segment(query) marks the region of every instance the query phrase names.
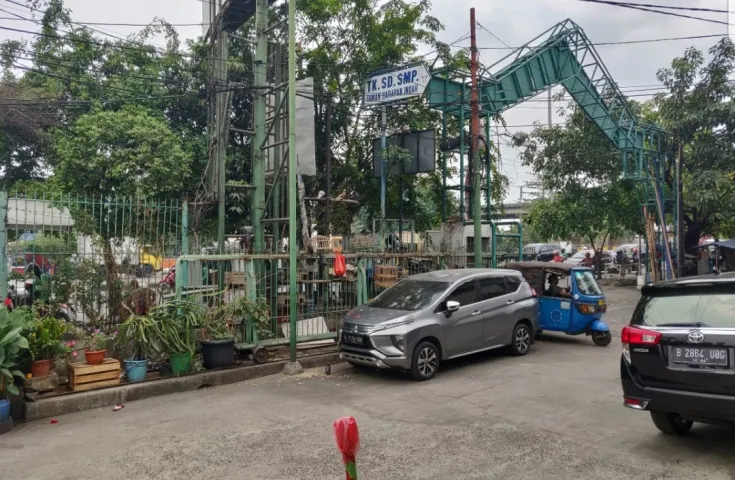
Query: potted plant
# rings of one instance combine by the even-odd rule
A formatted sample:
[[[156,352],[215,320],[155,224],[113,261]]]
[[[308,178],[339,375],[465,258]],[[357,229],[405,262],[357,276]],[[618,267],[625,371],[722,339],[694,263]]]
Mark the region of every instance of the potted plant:
[[[33,377],[38,377],[48,375],[50,371],[52,361],[58,357],[67,353],[69,349],[63,341],[63,336],[67,330],[66,324],[60,320],[50,316],[46,316],[36,320],[30,327],[28,337],[29,348],[33,361],[31,365],[31,373]]]
[[[19,357],[19,351],[28,349],[29,345],[27,340],[21,333],[24,327],[22,319],[18,316],[13,316],[4,309],[0,311],[0,423],[7,421],[10,415],[10,401],[7,397],[8,394],[14,395],[18,395],[19,391],[15,384],[15,377],[24,378],[23,373],[18,370],[16,365]]]
[[[97,365],[102,364],[106,355],[109,342],[115,338],[115,333],[108,335],[99,329],[96,329],[88,338],[88,346],[84,351],[87,365]]]
[[[210,369],[222,368],[232,366],[234,359],[234,350],[235,340],[233,335],[228,327],[228,308],[217,308],[206,319],[201,332],[202,337],[200,341],[202,348],[203,364],[205,368]]]
[[[148,363],[148,354],[157,351],[156,336],[158,331],[155,319],[147,315],[131,315],[124,323],[120,325],[116,341],[117,345],[124,348],[128,347],[132,348],[132,355],[128,358],[124,359],[124,366],[127,379],[132,382],[144,381],[147,375]]]
[[[175,375],[190,373],[192,360],[196,347],[196,337],[195,330],[201,327],[205,312],[204,307],[194,302],[187,300],[173,300],[152,308],[149,315],[156,319],[158,334],[157,338],[161,346],[170,356],[171,372]]]

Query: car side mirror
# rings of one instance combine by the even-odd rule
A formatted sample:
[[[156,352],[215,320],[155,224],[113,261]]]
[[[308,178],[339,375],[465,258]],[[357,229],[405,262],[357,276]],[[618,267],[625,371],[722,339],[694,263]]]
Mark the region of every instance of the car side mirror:
[[[446,311],[450,313],[453,312],[457,311],[460,307],[460,303],[456,301],[447,301],[446,304]]]

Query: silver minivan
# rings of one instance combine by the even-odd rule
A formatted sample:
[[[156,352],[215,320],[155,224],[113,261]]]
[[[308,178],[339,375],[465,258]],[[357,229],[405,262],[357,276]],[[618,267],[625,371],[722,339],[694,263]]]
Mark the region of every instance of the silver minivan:
[[[496,348],[507,347],[512,355],[521,356],[528,352],[538,329],[538,302],[536,294],[518,271],[497,269],[457,269],[436,271],[408,277],[383,292],[369,303],[351,310],[342,321],[339,339],[340,358],[357,367],[395,368],[407,371],[417,380],[428,380],[436,374],[441,361]]]

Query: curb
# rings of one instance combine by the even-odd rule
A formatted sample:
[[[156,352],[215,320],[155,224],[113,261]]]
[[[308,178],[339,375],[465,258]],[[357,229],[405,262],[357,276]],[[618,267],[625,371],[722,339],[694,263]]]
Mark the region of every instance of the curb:
[[[287,361],[281,361],[272,363],[213,371],[208,371],[180,377],[149,381],[75,394],[57,396],[26,403],[26,422],[119,404],[174,393],[196,390],[204,386],[216,386],[230,384],[280,373]],[[302,357],[297,359],[305,369],[340,363],[339,353],[333,353]]]

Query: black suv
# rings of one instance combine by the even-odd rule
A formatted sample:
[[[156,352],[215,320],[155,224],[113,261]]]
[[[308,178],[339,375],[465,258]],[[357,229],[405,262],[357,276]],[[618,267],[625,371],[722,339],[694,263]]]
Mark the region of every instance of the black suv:
[[[620,367],[625,406],[639,410],[648,410],[656,427],[666,434],[685,434],[691,429],[693,422],[735,424],[735,273],[683,278],[645,286],[629,325],[624,327],[621,336],[623,351]]]

